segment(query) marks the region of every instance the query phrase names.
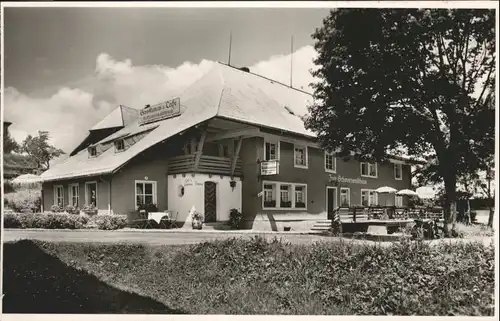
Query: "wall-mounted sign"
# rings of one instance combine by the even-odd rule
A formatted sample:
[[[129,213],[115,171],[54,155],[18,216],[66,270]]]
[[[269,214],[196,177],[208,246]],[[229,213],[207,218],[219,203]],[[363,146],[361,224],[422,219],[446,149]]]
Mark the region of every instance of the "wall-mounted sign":
[[[261,162],[261,175],[275,175],[279,174],[279,162],[275,160],[271,160],[273,161],[265,161]]]
[[[173,117],[180,115],[180,98],[176,98],[171,100],[163,102],[159,104],[145,108],[140,111],[140,115],[139,124],[145,124],[154,122]]]
[[[337,176],[330,175],[330,182],[348,183],[355,184],[367,184],[367,181],[360,178],[354,178],[356,179],[351,178],[347,178],[339,175]]]

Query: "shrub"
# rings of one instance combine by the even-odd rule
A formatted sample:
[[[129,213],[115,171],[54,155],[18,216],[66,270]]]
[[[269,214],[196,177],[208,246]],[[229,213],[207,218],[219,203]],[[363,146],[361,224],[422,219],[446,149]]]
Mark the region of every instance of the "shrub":
[[[51,208],[51,212],[55,213],[59,213],[63,211],[62,210],[58,205],[52,205]]]
[[[88,220],[87,216],[62,213],[31,213],[27,214],[23,213],[16,213],[12,214],[4,214],[4,226],[7,228],[33,228],[56,229],[81,229],[87,224]]]
[[[89,221],[88,225],[92,225],[96,226],[99,230],[115,230],[120,229],[126,227],[127,223],[127,219],[125,215],[117,215],[101,214],[97,214],[99,215],[92,216]]]
[[[4,228],[21,228],[22,226],[21,222],[20,222],[18,214],[12,213],[5,213],[3,214]]]
[[[71,214],[80,214],[80,209],[77,207],[72,206],[74,205],[67,205],[66,208],[66,213]]]
[[[233,209],[230,210],[229,223],[230,227],[234,229],[239,229],[243,220],[243,214],[239,211],[238,210],[233,208]]]
[[[36,190],[23,189],[15,192],[4,195],[4,204],[11,208],[15,212],[21,213],[22,212],[39,212],[41,208],[41,192]]]
[[[90,215],[94,215],[98,213],[98,209],[92,204],[88,205],[87,204],[83,206],[82,210],[85,214]]]

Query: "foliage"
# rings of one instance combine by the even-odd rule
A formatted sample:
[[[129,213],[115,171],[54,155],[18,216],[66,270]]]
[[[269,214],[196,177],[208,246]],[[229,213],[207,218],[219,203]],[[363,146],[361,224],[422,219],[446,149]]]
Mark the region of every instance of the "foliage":
[[[348,156],[353,151],[358,159],[383,160],[388,151],[404,150],[409,156],[426,158],[427,163],[417,173],[421,183],[428,181],[443,181],[447,192],[445,218],[449,223],[454,221],[455,188],[458,177],[463,173],[487,168],[487,159],[494,154],[495,96],[495,10],[428,9],[342,9],[332,12],[313,36],[318,56],[314,61],[318,68],[312,74],[319,80],[313,85],[316,103],[310,108],[310,116],[306,120],[306,127],[314,131],[323,147],[330,151],[338,150],[338,156]]]
[[[64,212],[63,211],[63,209],[57,205],[52,205],[51,208],[51,212],[56,213]]]
[[[22,144],[21,151],[27,154],[33,163],[36,164],[36,168],[44,170],[49,168],[51,160],[65,154],[63,150],[55,148],[55,147],[49,144],[49,133],[46,131],[39,131],[37,136],[28,135]]]
[[[196,211],[192,214],[192,219],[195,221],[201,221],[203,220],[203,216],[200,212]]]
[[[114,215],[100,214],[89,217],[88,215],[78,215],[62,212],[56,213],[37,213],[33,214],[15,213],[4,213],[4,228],[32,228],[55,229],[73,229],[96,228],[102,230],[113,230],[126,228],[127,220],[125,215]]]
[[[67,212],[65,213],[72,214],[80,214],[80,210],[79,208],[72,205],[67,205],[65,211]]]
[[[6,154],[13,152],[17,152],[19,149],[19,145],[11,136],[8,130],[4,127],[3,144],[3,153]]]
[[[4,195],[4,201],[8,207],[12,209],[15,212],[40,212],[41,208],[41,192],[37,190],[22,189],[11,193]]]
[[[231,239],[186,246],[168,246],[129,244],[125,245],[36,242],[42,249],[66,263],[82,269],[119,288],[128,288],[167,304],[171,307],[193,314],[211,314],[372,315],[443,315],[492,316],[494,312],[495,268],[495,252],[493,246],[487,247],[478,243],[463,243],[431,245],[424,242],[402,242],[386,247],[337,242],[328,244],[296,245],[256,237],[251,239]],[[159,279],[157,275],[169,275]]]
[[[88,221],[88,217],[81,215],[75,215],[64,213],[46,213],[24,214],[17,213],[11,214],[4,213],[4,228],[32,228],[55,229],[80,229],[84,228]]]
[[[93,204],[87,205],[89,204],[85,204],[82,209],[83,212],[90,215],[99,213],[98,212],[98,210]]]
[[[230,210],[229,220],[229,224],[232,229],[237,229],[241,228],[241,224],[243,220],[243,214],[239,211],[238,210],[233,208],[233,209]]]
[[[91,217],[90,216],[90,220],[89,224],[95,225],[98,229],[103,230],[115,230],[124,228],[127,224],[127,219],[125,215],[119,215],[99,214]]]

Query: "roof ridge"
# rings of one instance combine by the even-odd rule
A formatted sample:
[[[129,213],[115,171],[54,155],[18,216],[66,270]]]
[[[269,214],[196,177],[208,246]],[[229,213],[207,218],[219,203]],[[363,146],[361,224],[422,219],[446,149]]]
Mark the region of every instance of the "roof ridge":
[[[217,62],[217,63],[222,65],[239,71],[246,74],[251,74],[251,75],[259,77],[278,84],[290,89],[306,94],[310,95],[312,98],[313,94],[303,90],[288,85],[276,80],[257,74],[250,71],[246,72],[237,67],[229,65],[225,63],[218,61]]]

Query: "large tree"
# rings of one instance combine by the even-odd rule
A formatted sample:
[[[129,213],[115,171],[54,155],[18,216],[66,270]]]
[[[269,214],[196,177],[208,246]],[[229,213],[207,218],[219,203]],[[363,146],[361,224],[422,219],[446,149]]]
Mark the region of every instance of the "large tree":
[[[413,9],[341,9],[332,11],[313,35],[318,55],[314,62],[318,68],[311,73],[319,80],[313,84],[315,100],[305,125],[317,133],[320,143],[328,150],[338,150],[341,156],[355,153],[359,159],[383,161],[388,151],[403,150],[410,156],[425,157],[429,163],[419,171],[420,179],[444,182],[446,194],[445,205],[445,233],[449,233],[448,223],[454,223],[456,216],[456,179],[465,171],[488,168],[485,160],[494,153],[495,97],[495,10]]]
[[[19,150],[19,146],[15,140],[11,137],[9,132],[8,130],[4,130],[3,139],[3,153],[6,154],[13,152],[17,152]]]
[[[30,159],[36,166],[38,170],[42,171],[48,169],[50,166],[50,161],[55,158],[59,157],[61,155],[65,154],[63,150],[57,148],[49,144],[49,133],[46,131],[39,131],[37,136],[28,135],[22,144],[21,151],[27,154]]]

